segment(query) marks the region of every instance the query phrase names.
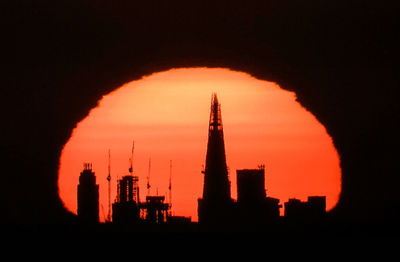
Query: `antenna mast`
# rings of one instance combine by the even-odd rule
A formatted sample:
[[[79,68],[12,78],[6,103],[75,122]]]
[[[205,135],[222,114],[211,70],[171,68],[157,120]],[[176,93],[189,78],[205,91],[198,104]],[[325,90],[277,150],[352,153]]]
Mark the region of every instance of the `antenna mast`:
[[[110,222],[111,220],[111,187],[110,183],[111,179],[111,165],[110,148],[108,151],[108,174],[107,178],[108,184],[108,210],[107,221]]]

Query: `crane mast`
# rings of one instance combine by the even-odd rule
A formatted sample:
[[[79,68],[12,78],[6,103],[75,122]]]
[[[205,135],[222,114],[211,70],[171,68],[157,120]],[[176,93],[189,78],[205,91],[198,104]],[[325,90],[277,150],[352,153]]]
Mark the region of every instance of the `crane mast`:
[[[134,141],[133,141],[131,153],[131,156],[129,160],[130,162],[129,172],[132,176],[133,174],[133,164],[134,148]]]
[[[108,151],[108,174],[107,178],[108,184],[108,208],[107,221],[110,222],[111,220],[111,184],[111,165],[110,148]]]
[[[170,207],[172,207],[172,160],[170,160],[170,169],[169,184],[168,188],[169,192],[169,197]]]
[[[150,195],[150,188],[151,188],[150,184],[150,180],[151,166],[151,158],[149,158],[148,174],[147,179],[147,195]]]
[[[130,164],[129,169],[129,173],[133,180],[132,180],[134,184],[133,185],[132,190],[133,200],[137,202],[138,203],[140,202],[139,197],[139,193],[138,178],[139,180],[138,176],[133,176],[133,167],[134,149],[135,144],[134,140],[133,140],[131,152],[131,156],[129,159]]]

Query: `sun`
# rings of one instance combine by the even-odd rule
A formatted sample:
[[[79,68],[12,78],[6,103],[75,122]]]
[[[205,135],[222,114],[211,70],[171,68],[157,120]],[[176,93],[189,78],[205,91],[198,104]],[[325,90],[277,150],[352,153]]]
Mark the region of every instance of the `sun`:
[[[179,68],[156,73],[125,84],[102,98],[97,107],[92,109],[87,117],[77,124],[70,138],[63,148],[60,160],[58,187],[60,196],[66,208],[76,214],[78,178],[85,162],[92,163],[99,187],[100,219],[103,220],[108,208],[108,152],[111,151],[111,201],[115,200],[117,179],[128,173],[132,141],[135,141],[133,171],[139,178],[140,194],[143,199],[147,193],[167,196],[167,201],[172,201],[172,210],[175,215],[191,216],[193,221],[197,221],[197,199],[202,195],[203,177],[201,171],[205,161],[211,93],[217,92],[221,107],[224,130],[227,163],[229,167],[232,197],[236,199],[236,169],[255,168],[261,164],[266,166],[265,183],[267,195],[279,199],[282,204],[290,198],[305,200],[312,195],[323,195],[327,197],[327,210],[333,208],[337,203],[341,188],[341,173],[339,156],[324,126],[308,111],[296,101],[296,94],[282,89],[275,83],[257,79],[246,73],[222,68]],[[170,200],[168,189],[171,162],[172,164],[172,190]],[[149,193],[146,187],[148,176],[151,187]]]

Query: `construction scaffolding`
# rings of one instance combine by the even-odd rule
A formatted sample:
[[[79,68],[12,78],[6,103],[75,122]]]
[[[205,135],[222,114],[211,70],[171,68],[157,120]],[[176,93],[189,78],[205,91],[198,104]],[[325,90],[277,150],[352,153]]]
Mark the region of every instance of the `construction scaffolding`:
[[[118,180],[117,185],[117,196],[115,201],[112,206],[113,214],[112,213],[113,222],[118,223],[132,223],[138,221],[140,212],[138,202],[139,204],[139,195],[138,178],[137,176],[127,175]]]
[[[146,196],[146,202],[140,203],[141,217],[144,220],[151,223],[165,223],[167,220],[169,215],[169,211],[171,207],[170,203],[165,203],[165,196]]]

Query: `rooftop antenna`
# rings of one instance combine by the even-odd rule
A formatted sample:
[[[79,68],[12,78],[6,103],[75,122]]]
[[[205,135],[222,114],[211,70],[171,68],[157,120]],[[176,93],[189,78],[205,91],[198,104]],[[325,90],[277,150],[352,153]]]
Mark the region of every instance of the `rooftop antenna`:
[[[107,178],[108,184],[108,210],[107,221],[110,222],[111,220],[111,187],[110,183],[111,179],[111,165],[110,148],[108,151],[108,174]]]
[[[149,158],[148,174],[147,179],[147,195],[150,195],[150,188],[151,188],[150,184],[150,180],[151,166],[151,158]]]

